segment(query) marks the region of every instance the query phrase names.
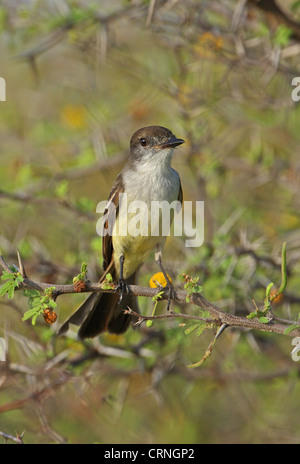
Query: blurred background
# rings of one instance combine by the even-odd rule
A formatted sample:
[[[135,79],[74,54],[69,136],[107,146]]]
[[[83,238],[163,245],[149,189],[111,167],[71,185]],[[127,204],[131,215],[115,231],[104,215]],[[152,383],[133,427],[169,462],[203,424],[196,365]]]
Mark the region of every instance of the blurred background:
[[[185,248],[183,238],[168,238],[164,252],[164,263],[177,288],[184,288],[177,276],[183,272],[199,277],[205,297],[230,313],[245,316],[255,309],[252,300],[261,306],[268,283],[281,284],[280,261],[282,242],[287,241],[288,285],[283,297],[274,307],[274,313],[284,319],[297,320],[300,307],[299,281],[300,233],[300,103],[292,100],[292,79],[300,74],[300,5],[298,1],[194,0],[98,0],[1,0],[0,5],[0,76],[6,80],[6,101],[0,101],[0,253],[9,264],[17,263],[16,248],[20,250],[29,277],[47,283],[71,283],[84,260],[88,265],[88,279],[96,281],[102,269],[101,241],[96,232],[96,205],[107,198],[112,183],[127,159],[130,136],[141,127],[153,124],[166,126],[187,143],[175,152],[173,166],[180,172],[185,200],[205,200],[205,244],[199,248]],[[59,321],[51,327],[40,318],[35,326],[21,320],[29,301],[19,292],[13,300],[0,299],[0,336],[6,339],[7,362],[0,367],[0,431],[16,436],[25,430],[24,443],[145,443],[149,444],[238,443],[299,443],[300,422],[298,411],[300,404],[299,365],[291,359],[291,337],[239,329],[226,330],[216,345],[212,355],[199,369],[187,367],[201,359],[215,332],[201,330],[185,320],[166,320],[128,331],[124,336],[101,335],[98,339],[79,342],[73,329],[64,337],[55,337],[56,329],[84,298],[80,295],[63,295],[58,300]],[[151,256],[141,271],[140,284],[147,286],[157,267]],[[154,304],[150,299],[140,298],[141,312],[150,315]],[[199,315],[199,309],[187,304],[174,310]],[[158,311],[165,311],[165,304],[160,303]]]

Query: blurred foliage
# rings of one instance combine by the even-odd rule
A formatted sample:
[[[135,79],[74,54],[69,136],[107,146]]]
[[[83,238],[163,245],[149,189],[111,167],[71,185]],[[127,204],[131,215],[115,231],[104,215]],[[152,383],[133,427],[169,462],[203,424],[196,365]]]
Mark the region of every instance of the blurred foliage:
[[[175,277],[183,271],[198,277],[206,298],[234,314],[247,315],[263,302],[268,283],[280,284],[280,254],[283,241],[287,242],[288,285],[283,298],[273,310],[281,318],[297,320],[299,311],[300,239],[300,187],[299,128],[300,106],[291,99],[291,79],[299,74],[299,43],[292,37],[290,29],[254,6],[233,0],[135,1],[110,0],[92,1],[3,0],[0,5],[0,74],[6,81],[6,102],[0,102],[0,252],[8,262],[15,262],[18,246],[30,277],[50,283],[71,283],[84,260],[88,263],[88,278],[95,281],[101,270],[101,239],[96,235],[97,203],[107,198],[112,182],[126,160],[130,135],[138,128],[151,124],[165,125],[188,143],[174,155],[174,167],[180,172],[185,200],[205,200],[205,244],[198,249],[187,249],[178,237],[167,240],[163,261],[176,287],[184,287]],[[73,332],[67,337],[55,338],[55,328],[38,321],[35,327],[22,321],[28,300],[19,294],[12,300],[0,299],[0,336],[6,336],[9,362],[0,371],[0,430],[13,435],[25,431],[25,443],[298,443],[300,423],[297,412],[300,399],[299,366],[290,358],[291,338],[239,330],[224,331],[214,348],[213,355],[198,370],[186,367],[201,358],[212,338],[211,329],[198,336],[189,324],[163,320],[116,337],[105,334],[99,339],[81,343]],[[72,295],[58,299],[59,323],[65,320],[83,297]],[[150,258],[141,271],[140,283],[146,285],[158,268]],[[280,2],[291,17],[299,18],[299,2]],[[153,302],[141,298],[141,310],[148,315],[152,312]],[[179,311],[192,313],[196,310],[187,303]],[[159,301],[157,311],[164,311],[165,305]]]

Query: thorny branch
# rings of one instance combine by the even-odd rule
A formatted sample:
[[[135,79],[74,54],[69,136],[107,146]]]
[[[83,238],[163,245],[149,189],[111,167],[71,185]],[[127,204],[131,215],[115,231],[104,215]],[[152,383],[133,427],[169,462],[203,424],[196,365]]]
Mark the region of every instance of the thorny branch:
[[[159,316],[145,316],[135,313],[129,308],[128,312],[139,316],[139,323],[149,319],[178,318],[190,319],[207,322],[217,327],[238,327],[270,332],[280,334],[284,334],[288,324],[293,324],[293,321],[284,321],[278,322],[273,315],[268,324],[260,322],[258,319],[249,319],[245,317],[238,316],[227,313],[214,304],[209,301],[199,293],[191,293],[181,290],[174,290],[173,300],[178,303],[185,303],[188,297],[191,304],[209,312],[211,318],[205,318],[198,316],[184,314],[171,311],[165,315]],[[23,278],[23,280],[18,289],[34,289],[42,292],[46,289],[54,286],[53,284],[34,281],[27,277],[19,252],[18,259],[19,270]],[[134,285],[129,285],[127,290],[136,296],[142,296],[150,298],[156,297],[158,290],[156,289]],[[112,288],[103,288],[100,283],[86,282],[84,292],[102,292],[113,293],[119,291]],[[63,294],[69,294],[78,293],[72,284],[67,285],[56,285],[52,294],[54,299]],[[13,272],[5,261],[0,255],[0,267],[7,272]],[[293,336],[300,335],[300,330],[296,328],[288,333],[289,336]],[[167,300],[169,296],[169,291],[161,292],[160,299]]]
[[[0,431],[0,436],[4,438],[5,442],[6,441],[10,440],[18,444],[23,444],[23,439],[24,431],[22,434],[18,434],[15,436],[13,436],[4,432]]]

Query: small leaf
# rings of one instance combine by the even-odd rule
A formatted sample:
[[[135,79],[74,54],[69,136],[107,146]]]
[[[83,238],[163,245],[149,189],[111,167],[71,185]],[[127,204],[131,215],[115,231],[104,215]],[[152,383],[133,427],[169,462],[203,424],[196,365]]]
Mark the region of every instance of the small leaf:
[[[40,297],[40,292],[38,290],[32,289],[24,289],[23,294],[25,296],[30,298],[39,297]]]
[[[107,282],[112,283],[113,282],[113,278],[111,274],[112,273],[108,273],[107,272],[106,277]]]
[[[274,283],[271,283],[267,286],[266,291],[266,298],[269,299],[271,290],[274,285]]]
[[[54,300],[50,299],[49,298],[47,305],[49,307],[52,309],[55,309],[57,306],[57,304]]]
[[[262,324],[266,324],[270,322],[268,318],[264,316],[262,316],[258,318],[259,322],[264,323]]]
[[[66,198],[69,188],[69,184],[68,180],[62,180],[57,186],[55,189],[55,193],[58,198],[61,199],[61,200]]]
[[[280,287],[279,286],[278,294],[280,294],[285,290],[287,283],[287,274],[286,255],[286,242],[283,243],[282,252],[282,260],[281,269],[282,279]]]
[[[31,309],[27,311],[26,311],[23,316],[22,321],[25,321],[30,318],[34,316],[36,313],[37,312],[36,309]]]
[[[248,320],[249,319],[253,319],[257,317],[257,313],[255,312],[251,312],[250,314],[246,316]]]
[[[8,293],[9,290],[11,286],[11,282],[7,282],[7,283],[3,285],[0,289],[0,297],[6,295],[4,294]]]
[[[189,334],[199,327],[199,323],[195,324],[193,324],[193,325],[184,330],[184,332],[187,336]]]
[[[293,32],[291,29],[286,26],[282,24],[278,26],[275,33],[274,42],[278,45],[284,47],[288,45],[290,38]]]
[[[300,327],[300,325],[294,324],[295,325],[291,325],[285,329],[283,333],[286,335],[293,331],[294,330],[299,329]]]
[[[200,336],[207,327],[208,329],[208,324],[204,323],[200,323],[198,327],[196,333],[197,336]]]
[[[7,293],[9,299],[13,299],[14,295],[15,288],[13,284],[11,285],[10,286]]]
[[[4,280],[14,280],[15,277],[13,273],[11,273],[4,271],[1,276],[1,279]]]
[[[81,266],[81,273],[82,273],[86,274],[87,270],[87,263],[85,262],[83,262]]]
[[[32,318],[32,325],[34,326],[36,324],[36,320],[39,314],[35,314]]]

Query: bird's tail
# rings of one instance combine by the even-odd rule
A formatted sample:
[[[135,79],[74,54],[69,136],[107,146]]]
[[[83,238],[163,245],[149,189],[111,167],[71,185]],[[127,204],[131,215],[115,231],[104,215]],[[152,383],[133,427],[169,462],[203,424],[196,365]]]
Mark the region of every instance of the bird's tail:
[[[139,312],[137,297],[128,293],[124,293],[123,297],[120,301],[120,295],[113,293],[92,293],[60,328],[58,334],[64,334],[68,329],[70,324],[81,325],[78,334],[80,338],[92,338],[103,332],[107,331],[114,334],[121,334],[125,332],[131,323],[136,322],[136,317],[122,312],[129,308],[136,312]],[[136,283],[137,272],[125,281],[128,286]],[[115,278],[113,271],[112,273],[113,278]]]

